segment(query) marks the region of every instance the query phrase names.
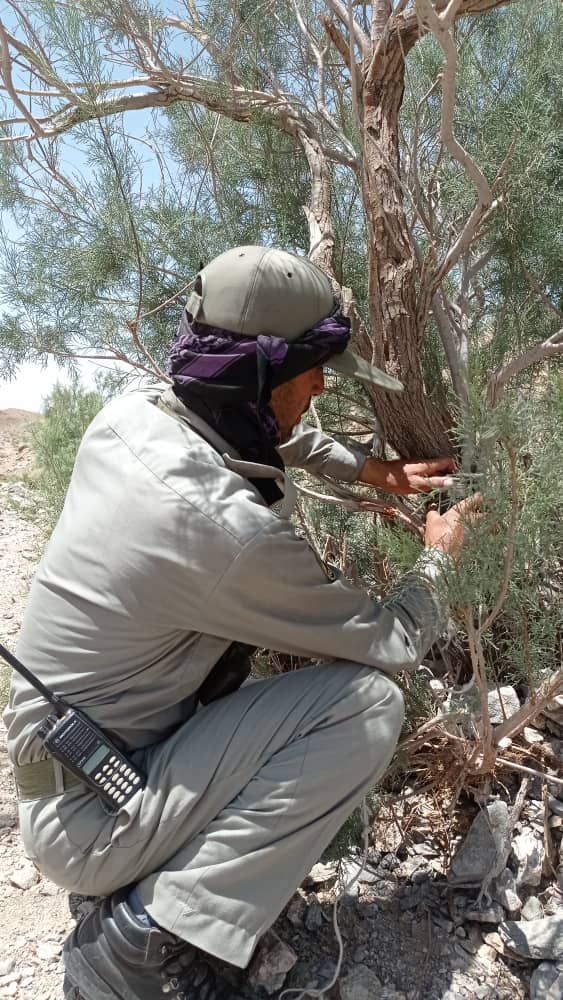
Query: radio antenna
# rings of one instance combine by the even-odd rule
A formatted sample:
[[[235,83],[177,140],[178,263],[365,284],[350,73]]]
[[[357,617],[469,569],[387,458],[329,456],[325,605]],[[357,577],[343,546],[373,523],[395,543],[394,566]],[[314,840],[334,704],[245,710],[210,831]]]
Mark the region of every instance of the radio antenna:
[[[69,706],[64,699],[53,693],[37,678],[0,642],[0,655],[10,666],[24,677],[50,704],[52,704],[59,715],[63,715]]]

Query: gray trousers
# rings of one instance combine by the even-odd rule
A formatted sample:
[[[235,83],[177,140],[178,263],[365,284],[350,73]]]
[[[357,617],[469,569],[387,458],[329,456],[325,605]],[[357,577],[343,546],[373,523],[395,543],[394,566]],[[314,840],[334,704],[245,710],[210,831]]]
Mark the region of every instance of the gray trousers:
[[[404,714],[401,692],[389,677],[359,664],[336,662],[253,683],[199,711],[163,743],[134,755],[149,776],[145,790],[116,816],[108,815],[97,796],[73,787],[61,796],[21,803],[22,836],[29,855],[49,878],[73,891],[106,896],[120,886],[136,883],[143,905],[158,924],[204,950],[241,968],[246,966],[261,935],[269,928],[315,861],[367,791],[383,773],[394,752]]]

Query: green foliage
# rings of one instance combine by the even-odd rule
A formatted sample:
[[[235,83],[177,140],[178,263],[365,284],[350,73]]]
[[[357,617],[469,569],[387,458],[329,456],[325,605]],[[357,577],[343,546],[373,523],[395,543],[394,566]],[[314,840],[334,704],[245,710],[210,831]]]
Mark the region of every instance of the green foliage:
[[[455,334],[466,341],[468,406],[462,421],[435,313],[427,322],[422,352],[424,389],[447,420],[460,420],[454,432],[465,451],[460,493],[480,487],[485,498],[485,518],[471,532],[463,563],[446,581],[447,595],[460,623],[464,607],[482,623],[504,587],[508,543],[513,549],[507,593],[497,619],[484,636],[490,678],[526,680],[555,665],[561,626],[561,517],[563,384],[554,365],[522,371],[493,412],[486,402],[486,386],[495,369],[556,330],[563,305],[563,63],[563,11],[558,0],[522,0],[484,15],[459,20],[455,134],[492,185],[498,203],[465,258],[443,281],[444,291],[457,306]],[[310,172],[298,144],[258,110],[244,122],[180,100],[162,111],[118,115],[76,126],[50,148],[49,170],[30,163],[24,143],[0,145],[0,201],[5,215],[0,237],[0,372],[12,373],[21,361],[44,356],[44,351],[126,357],[133,366],[148,366],[144,346],[162,367],[192,278],[200,265],[231,245],[260,242],[307,253],[309,237],[303,206],[310,198]],[[201,30],[217,40],[219,51],[166,27],[166,14],[186,15],[184,4],[171,2],[165,9],[141,0],[126,6],[155,39],[160,57],[175,71],[185,68],[208,81],[210,95],[230,98],[235,80],[257,92],[270,91],[272,73],[299,115],[305,110],[326,146],[336,143],[333,131],[316,109],[317,69],[288,4],[267,13],[257,0],[213,1],[197,6]],[[475,205],[475,189],[466,172],[444,152],[440,138],[442,52],[429,36],[409,51],[401,121],[404,206],[422,258],[431,244],[421,213],[434,224],[434,252],[441,257]],[[82,82],[84,110],[103,92],[112,98],[116,78],[140,71],[128,38],[124,4],[79,0],[73,7],[50,0],[35,0],[31,19],[57,74]],[[369,514],[352,514],[330,504],[306,501],[302,507],[321,552],[328,540],[337,553],[345,549],[349,576],[379,597],[415,562],[422,547],[411,535]],[[78,442],[102,398],[76,390],[55,390],[36,446],[42,468],[41,489],[54,519],[61,507]],[[336,278],[353,289],[361,314],[367,319],[367,236],[360,178],[335,162],[331,166]],[[367,452],[376,418],[364,389],[342,380],[337,394],[328,394],[316,404],[323,426],[339,437],[354,431]],[[327,111],[337,118],[349,143],[359,146],[348,72],[331,48],[324,81]],[[418,721],[428,709],[423,688],[414,680],[406,687],[410,716]],[[320,0],[299,5],[322,47],[327,40],[317,16],[327,10]],[[421,496],[409,505],[423,517],[427,499]],[[481,265],[466,285],[462,270],[480,261]],[[133,343],[129,326],[136,320],[140,342]],[[412,192],[419,190],[421,206],[414,208]],[[369,16],[365,7],[354,8],[359,19]],[[467,663],[463,634],[456,640]]]
[[[100,393],[82,390],[77,383],[70,387],[56,386],[44,403],[45,419],[34,428],[32,440],[37,469],[36,485],[42,505],[47,513],[48,527],[52,529],[62,509],[80,441],[90,423],[103,404],[103,399]]]

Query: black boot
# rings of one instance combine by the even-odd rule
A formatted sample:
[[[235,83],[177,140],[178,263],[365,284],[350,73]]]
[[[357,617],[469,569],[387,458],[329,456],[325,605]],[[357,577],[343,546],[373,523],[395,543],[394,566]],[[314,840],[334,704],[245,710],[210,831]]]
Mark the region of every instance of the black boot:
[[[240,994],[224,979],[212,970],[205,953],[168,932],[145,924],[136,917],[127,903],[127,888],[106,899],[83,919],[66,940],[63,951],[65,969],[64,1000],[159,1000],[168,997],[172,1000],[241,1000]]]

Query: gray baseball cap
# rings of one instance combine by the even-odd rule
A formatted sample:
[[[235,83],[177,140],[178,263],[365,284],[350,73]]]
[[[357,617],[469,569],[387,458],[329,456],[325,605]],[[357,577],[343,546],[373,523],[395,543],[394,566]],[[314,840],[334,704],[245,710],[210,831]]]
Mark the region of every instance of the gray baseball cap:
[[[334,307],[334,294],[329,280],[323,271],[306,258],[273,248],[250,245],[232,248],[215,258],[197,274],[195,289],[188,299],[187,310],[198,322],[250,337],[268,334],[290,341],[295,340],[321,320],[329,316]],[[324,365],[341,374],[394,391],[403,390],[401,382],[372,365],[347,349],[343,353],[333,355]]]

